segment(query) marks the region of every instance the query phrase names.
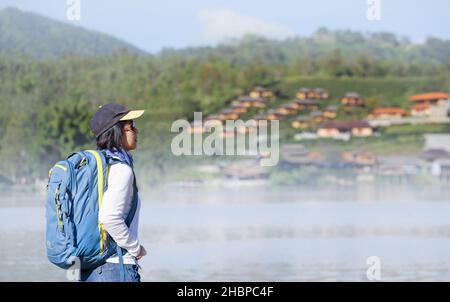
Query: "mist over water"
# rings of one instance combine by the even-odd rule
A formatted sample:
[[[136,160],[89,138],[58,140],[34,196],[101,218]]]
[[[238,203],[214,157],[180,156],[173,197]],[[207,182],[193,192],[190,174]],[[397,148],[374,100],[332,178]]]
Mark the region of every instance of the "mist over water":
[[[374,255],[381,259],[381,281],[450,281],[450,203],[448,199],[450,188],[440,187],[425,189],[404,186],[395,188],[367,186],[351,189],[332,190],[292,187],[258,187],[208,188],[200,187],[168,187],[144,190],[140,226],[141,242],[150,253],[141,261],[143,281],[367,281],[367,258]],[[67,281],[65,272],[46,260],[44,239],[45,217],[44,205],[45,195],[38,193],[2,193],[0,200],[0,237],[2,244],[0,251],[0,281]]]

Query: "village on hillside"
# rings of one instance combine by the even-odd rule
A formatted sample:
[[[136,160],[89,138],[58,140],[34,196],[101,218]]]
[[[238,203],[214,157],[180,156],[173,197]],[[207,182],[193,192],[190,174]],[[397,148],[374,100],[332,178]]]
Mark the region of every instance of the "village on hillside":
[[[228,120],[255,120],[280,121],[280,132],[289,128],[288,132],[293,134],[288,140],[280,144],[280,162],[275,170],[259,166],[258,159],[244,159],[212,165],[201,165],[197,170],[202,173],[211,173],[227,179],[242,180],[262,180],[272,178],[281,170],[294,173],[305,172],[306,176],[290,179],[287,183],[310,182],[308,175],[321,175],[321,181],[347,186],[360,182],[403,183],[413,183],[419,179],[440,183],[450,183],[450,134],[429,132],[422,135],[424,144],[420,152],[409,154],[385,154],[371,150],[370,146],[331,153],[326,150],[308,150],[307,144],[312,141],[329,141],[348,145],[353,139],[370,138],[384,139],[381,129],[403,125],[437,125],[450,123],[450,94],[443,92],[427,92],[409,96],[409,108],[393,107],[377,107],[369,109],[363,96],[357,92],[350,91],[338,97],[338,102],[329,100],[332,92],[322,88],[299,88],[289,102],[279,100],[280,92],[258,85],[246,95],[239,96],[230,102],[227,107],[214,114],[206,115],[202,123],[192,122],[190,133],[206,133],[204,122],[212,120],[223,125]],[[230,138],[244,134],[248,129],[237,128],[232,131],[224,127],[223,137]],[[362,112],[364,118],[355,119],[355,111]]]

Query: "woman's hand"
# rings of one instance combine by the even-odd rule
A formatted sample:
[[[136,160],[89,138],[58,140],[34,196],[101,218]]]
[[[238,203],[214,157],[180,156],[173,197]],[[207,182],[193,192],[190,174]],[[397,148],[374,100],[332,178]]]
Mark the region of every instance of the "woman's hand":
[[[137,255],[136,260],[140,260],[143,256],[147,255],[147,253],[144,247],[144,246],[141,245],[140,248],[140,252],[138,256]]]

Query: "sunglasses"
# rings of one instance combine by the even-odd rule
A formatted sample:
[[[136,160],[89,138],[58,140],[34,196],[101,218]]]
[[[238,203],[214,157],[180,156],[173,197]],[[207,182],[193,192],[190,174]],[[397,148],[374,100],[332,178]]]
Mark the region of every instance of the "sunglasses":
[[[136,128],[135,121],[133,120],[132,119],[128,125],[130,125],[130,129],[126,129],[125,131],[131,131],[136,132],[137,129]]]

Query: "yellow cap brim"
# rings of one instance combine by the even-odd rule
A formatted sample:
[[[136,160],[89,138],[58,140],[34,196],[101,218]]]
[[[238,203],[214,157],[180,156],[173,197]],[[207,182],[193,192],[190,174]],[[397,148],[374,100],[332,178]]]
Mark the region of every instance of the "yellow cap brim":
[[[139,118],[145,111],[146,110],[132,110],[129,112],[124,116],[120,119],[120,121],[131,120]]]

